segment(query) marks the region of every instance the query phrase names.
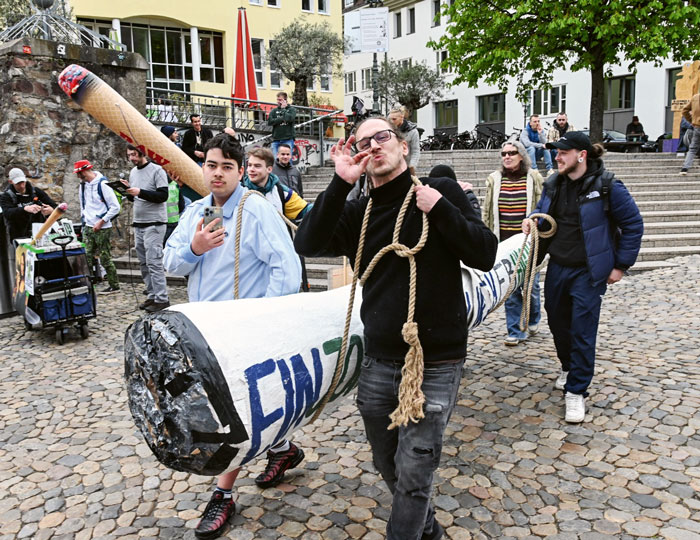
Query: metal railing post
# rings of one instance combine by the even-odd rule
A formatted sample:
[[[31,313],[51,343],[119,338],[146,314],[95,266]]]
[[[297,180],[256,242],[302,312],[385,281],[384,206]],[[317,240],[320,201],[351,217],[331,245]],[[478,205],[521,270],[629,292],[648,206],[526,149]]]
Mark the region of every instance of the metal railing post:
[[[319,146],[320,162],[320,166],[323,167],[325,162],[324,155],[324,120],[322,119],[318,121],[319,129]]]

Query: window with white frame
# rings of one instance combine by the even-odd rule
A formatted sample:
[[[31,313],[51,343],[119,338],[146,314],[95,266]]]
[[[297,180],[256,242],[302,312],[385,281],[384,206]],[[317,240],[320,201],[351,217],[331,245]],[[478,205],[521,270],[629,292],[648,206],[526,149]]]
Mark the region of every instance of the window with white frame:
[[[371,68],[364,68],[362,71],[362,90],[368,90],[372,88],[372,72]]]
[[[177,90],[189,90],[189,84],[193,79],[191,33],[189,28],[173,27],[137,23],[121,22],[121,30],[122,42],[130,52],[138,52],[146,59],[149,65],[146,84],[159,88]],[[223,35],[219,32],[200,30],[200,81],[224,83],[223,44]],[[108,35],[113,23],[106,20],[80,18],[79,23],[104,35]]]
[[[262,5],[262,0],[249,0],[249,4],[254,5]]]
[[[566,111],[566,85],[558,85],[548,89],[539,89],[531,91],[531,97],[529,107],[528,116],[535,114],[546,116],[555,114]]]
[[[406,33],[407,35],[415,33],[416,29],[415,16],[415,7],[407,9],[407,26]]]
[[[356,76],[356,72],[352,71],[354,72],[349,72],[345,73],[345,94],[352,94],[357,91]]]
[[[432,0],[431,4],[432,8],[432,27],[440,26],[441,22],[440,18],[441,6],[441,0]]]
[[[355,0],[344,0],[344,5],[346,8],[349,7],[353,6],[355,2]]]
[[[267,0],[267,5],[268,7],[272,7],[279,8],[280,6],[280,0]]]
[[[394,33],[392,37],[397,38],[401,37],[402,33],[401,16],[401,12],[399,11],[394,14]]]
[[[330,13],[329,6],[329,0],[317,0],[318,2],[318,13],[324,14],[328,14]]]
[[[251,44],[253,59],[253,64],[257,87],[264,87],[264,70],[263,65],[264,43],[262,39],[251,38]]]
[[[309,12],[313,11],[312,10],[312,0],[301,0],[301,7],[302,11]]]
[[[270,58],[270,69],[269,67],[270,75],[270,87],[275,89],[282,88],[282,74],[277,68],[276,64]],[[269,48],[271,49],[274,42],[273,40],[269,40]]]
[[[635,103],[635,75],[627,75],[625,76],[615,77],[609,78],[604,81],[604,110],[625,109],[634,109]]]
[[[443,67],[442,62],[446,61],[448,57],[448,51],[445,50],[441,51],[436,51],[436,66],[438,71],[443,74],[450,73],[452,71],[450,67]]]
[[[310,91],[314,91],[315,89],[315,77],[309,77],[307,80],[307,90]]]
[[[329,61],[326,61],[320,68],[320,75],[319,79],[321,91],[326,92],[331,92],[332,69]]]

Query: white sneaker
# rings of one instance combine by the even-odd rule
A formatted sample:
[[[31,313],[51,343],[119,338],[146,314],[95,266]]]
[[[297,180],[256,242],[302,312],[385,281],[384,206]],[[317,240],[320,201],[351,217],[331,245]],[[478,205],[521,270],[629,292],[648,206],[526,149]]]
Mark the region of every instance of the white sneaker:
[[[528,331],[530,335],[534,335],[538,333],[539,329],[539,324],[530,324],[528,327]]]
[[[504,345],[509,346],[517,346],[521,341],[525,341],[524,339],[520,339],[514,336],[507,336],[504,341]]]
[[[565,421],[569,423],[582,423],[585,417],[585,401],[583,396],[574,394],[567,392],[565,395],[565,406],[566,408]]]
[[[568,376],[569,372],[562,369],[560,373],[555,382],[555,388],[559,390],[563,390],[567,381]]]

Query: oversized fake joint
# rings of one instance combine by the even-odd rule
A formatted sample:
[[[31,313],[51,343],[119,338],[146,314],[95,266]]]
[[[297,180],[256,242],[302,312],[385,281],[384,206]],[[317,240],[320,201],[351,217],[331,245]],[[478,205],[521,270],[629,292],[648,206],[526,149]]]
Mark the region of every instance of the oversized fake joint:
[[[310,421],[330,386],[339,357],[344,317],[350,286],[320,293],[291,295],[283,297],[183,304],[143,317],[130,326],[125,335],[125,375],[130,408],[135,422],[157,459],[169,468],[204,475],[217,475],[247,463]],[[515,273],[516,286],[521,285],[525,267],[524,258],[517,273],[514,266],[525,235],[520,234],[500,243],[495,267],[489,273],[462,267],[462,278],[467,310],[468,329],[478,326],[502,299]],[[328,403],[330,407],[355,388],[364,354],[359,302],[355,302],[348,348],[339,382]]]
[[[65,93],[94,118],[118,135],[128,143],[140,149],[143,154],[155,163],[162,166],[170,176],[176,176],[196,192],[203,196],[209,195],[209,190],[204,186],[202,169],[179,148],[163,134],[118,93],[99,77],[82,66],[71,64],[59,74],[58,83]]]

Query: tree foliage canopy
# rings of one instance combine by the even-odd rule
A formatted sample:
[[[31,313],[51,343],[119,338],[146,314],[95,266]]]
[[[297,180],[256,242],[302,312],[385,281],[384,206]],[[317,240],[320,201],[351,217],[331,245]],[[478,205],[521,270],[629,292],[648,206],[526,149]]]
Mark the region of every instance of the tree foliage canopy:
[[[30,0],[0,0],[0,31],[4,30],[12,26],[33,12],[30,7]]]
[[[681,61],[696,59],[700,50],[700,8],[697,1],[673,0],[580,0],[576,2],[562,2],[558,0],[457,0],[445,7],[444,12],[450,19],[446,32],[439,40],[429,43],[434,49],[449,51],[445,67],[452,67],[456,73],[454,84],[465,82],[474,87],[480,80],[506,89],[510,77],[517,80],[516,94],[522,101],[531,89],[549,86],[554,69],[588,70],[592,73],[591,130],[593,136],[602,129],[603,107],[603,82],[606,69],[623,63],[633,72],[638,62],[649,61],[659,64],[668,57]]]
[[[432,100],[441,98],[446,84],[443,76],[436,70],[430,67],[425,63],[403,63],[399,61],[391,60],[382,64],[379,74],[378,82],[380,94],[387,98],[390,103],[400,103],[410,110],[409,113],[426,105]]]
[[[299,17],[281,29],[273,38],[267,56],[267,62],[270,67],[279,71],[295,84],[294,97],[294,102],[299,105],[307,105],[307,83],[322,75],[341,74],[343,67],[344,41],[342,36],[335,32],[328,23],[308,23],[303,17]]]

